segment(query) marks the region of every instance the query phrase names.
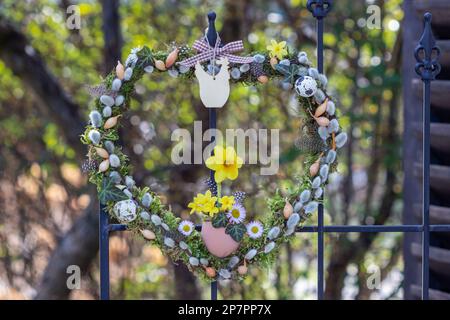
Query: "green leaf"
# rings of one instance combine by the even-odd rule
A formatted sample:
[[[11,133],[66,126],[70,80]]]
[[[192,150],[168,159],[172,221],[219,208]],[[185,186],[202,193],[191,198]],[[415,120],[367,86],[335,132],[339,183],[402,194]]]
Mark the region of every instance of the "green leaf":
[[[283,81],[289,83],[294,84],[295,81],[299,74],[300,68],[297,64],[292,64],[288,66],[287,66],[283,64],[275,64],[275,69],[283,75],[284,75],[284,77]]]
[[[222,212],[218,214],[212,219],[212,224],[214,228],[217,228],[226,227],[228,223],[228,221],[227,217],[225,213]]]
[[[242,239],[246,231],[246,226],[242,223],[238,223],[240,224],[229,224],[226,228],[225,232],[231,236],[236,242],[240,242]]]
[[[117,201],[124,200],[128,199],[127,195],[124,194],[123,191],[116,187],[113,182],[109,177],[104,177],[102,181],[102,185],[101,190],[100,190],[98,195],[99,199],[102,204],[106,204],[109,201]]]
[[[154,59],[151,50],[146,46],[145,46],[137,53],[138,59],[138,63],[137,65],[142,68],[144,68],[149,65],[153,64]]]
[[[276,70],[282,74],[286,76],[290,73],[289,72],[290,66],[287,66],[283,64],[276,64],[275,66],[275,70]]]

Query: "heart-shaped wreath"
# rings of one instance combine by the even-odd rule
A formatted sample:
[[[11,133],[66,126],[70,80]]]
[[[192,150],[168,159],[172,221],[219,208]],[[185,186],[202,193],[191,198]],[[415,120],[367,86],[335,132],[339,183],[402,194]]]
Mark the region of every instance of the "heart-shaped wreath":
[[[281,243],[290,240],[298,227],[317,210],[330,172],[337,170],[336,149],[342,147],[347,139],[346,133],[341,131],[336,114],[335,104],[326,91],[327,78],[312,67],[305,52],[289,52],[285,43],[272,40],[266,51],[243,57],[232,56],[227,50],[234,46],[221,46],[221,53],[229,58],[231,82],[250,85],[265,84],[271,79],[281,78],[284,86],[294,88],[297,95],[302,117],[302,145],[306,152],[305,165],[309,169],[292,189],[286,190],[282,195],[279,191],[267,201],[270,213],[263,222],[253,221],[245,224],[244,192],[236,192],[232,195],[221,195],[221,181],[236,179],[242,162],[233,148],[219,145],[214,148],[214,153],[206,162],[206,166],[214,171],[214,179],[208,180],[208,190],[203,194],[198,194],[188,206],[194,212],[203,215],[205,219],[201,233],[197,231],[193,223],[176,217],[149,188],[136,186],[131,174],[127,158],[118,144],[120,119],[129,104],[136,83],[145,73],[166,72],[173,77],[192,79],[195,73],[192,67],[198,61],[207,72],[217,74],[219,66],[210,63],[208,57],[197,48],[197,52],[188,46],[175,46],[167,52],[156,52],[146,47],[133,49],[124,64],[118,62],[117,67],[104,80],[102,85],[90,89],[92,95],[96,97],[95,108],[90,114],[90,122],[81,138],[82,142],[89,145],[87,168],[91,182],[97,185],[99,199],[113,217],[126,224],[128,228],[157,246],[175,261],[183,261],[192,272],[207,280],[243,278],[247,273],[249,264],[267,265],[272,262]]]

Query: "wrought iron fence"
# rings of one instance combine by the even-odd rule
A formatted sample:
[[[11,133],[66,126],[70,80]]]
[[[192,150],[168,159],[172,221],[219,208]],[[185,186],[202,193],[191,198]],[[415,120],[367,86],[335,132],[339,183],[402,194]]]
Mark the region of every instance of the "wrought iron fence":
[[[386,233],[399,232],[421,233],[422,237],[422,300],[429,300],[429,258],[430,232],[450,232],[450,224],[432,225],[429,219],[430,195],[430,109],[431,105],[430,94],[430,85],[441,69],[438,59],[440,51],[436,44],[431,28],[431,14],[427,12],[424,16],[424,31],[414,52],[416,60],[415,70],[423,82],[423,164],[423,183],[422,224],[408,225],[324,225],[324,207],[320,203],[318,209],[318,221],[317,226],[310,226],[298,227],[296,233],[318,233],[318,242],[317,265],[318,270],[317,287],[317,298],[321,301],[324,297],[324,233],[359,233],[382,232]],[[107,210],[104,206],[100,206],[99,221],[100,251],[100,299],[105,300],[109,299],[110,284],[109,279],[109,233],[116,231],[126,231],[126,225],[120,224],[110,224]],[[324,54],[323,36],[324,30],[324,21],[332,6],[332,0],[308,0],[307,7],[316,20],[317,36],[317,67],[319,72],[323,74]],[[216,109],[209,109],[209,128],[216,128]],[[211,283],[211,300],[217,300],[218,283],[215,281]]]

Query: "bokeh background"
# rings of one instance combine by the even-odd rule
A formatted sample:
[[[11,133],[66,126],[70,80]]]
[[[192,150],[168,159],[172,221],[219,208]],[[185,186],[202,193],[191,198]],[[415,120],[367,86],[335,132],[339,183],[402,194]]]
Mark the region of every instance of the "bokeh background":
[[[79,141],[92,101],[84,86],[97,84],[133,47],[145,45],[164,50],[173,42],[190,44],[205,31],[207,11],[217,11],[217,27],[224,42],[243,39],[247,52],[264,49],[271,39],[286,40],[291,48],[306,51],[315,62],[315,21],[306,8],[306,0],[240,1],[225,0],[139,1],[2,0],[0,7],[0,299],[97,299],[99,287],[98,246],[98,207],[95,190],[80,169],[87,150]],[[403,14],[400,0],[384,1],[338,0],[325,23],[325,66],[331,92],[339,100],[340,122],[350,138],[339,157],[339,175],[334,176],[326,194],[326,224],[401,223],[402,197],[401,137],[403,130],[401,95],[401,33]],[[131,108],[132,112],[123,122],[122,141],[134,167],[135,179],[159,192],[176,213],[187,218],[186,205],[195,193],[205,189],[204,180],[208,173],[203,166],[175,166],[170,161],[172,129],[180,127],[192,130],[194,120],[207,120],[207,112],[199,100],[197,85],[154,74],[139,82]],[[258,166],[246,166],[233,186],[248,193],[247,211],[254,216],[267,214],[265,198],[303,172],[299,124],[291,91],[284,91],[278,82],[256,87],[234,85],[229,103],[218,115],[220,128],[279,128],[282,156],[279,174],[274,176],[260,176]],[[403,297],[402,234],[327,234],[325,238],[326,252],[326,299],[394,299]],[[159,250],[124,232],[111,236],[111,298],[116,299],[137,299],[208,298],[209,286],[196,280],[184,267],[167,260]],[[220,284],[220,298],[249,299],[314,299],[316,294],[316,234],[299,234],[293,242],[284,246],[276,263],[268,270],[253,269],[246,281]],[[82,271],[82,289],[67,291],[65,267],[74,258]],[[66,25],[67,7],[77,4],[81,15],[81,29],[69,30]],[[376,4],[381,10],[381,28],[367,28],[369,4]],[[370,289],[367,284],[368,277],[379,271],[382,282],[380,287]]]

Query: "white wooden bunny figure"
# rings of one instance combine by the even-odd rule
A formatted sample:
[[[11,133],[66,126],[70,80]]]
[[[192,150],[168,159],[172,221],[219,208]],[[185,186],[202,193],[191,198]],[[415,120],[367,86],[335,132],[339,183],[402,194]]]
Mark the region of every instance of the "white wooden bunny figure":
[[[217,62],[221,67],[220,71],[217,75],[213,76],[207,73],[200,64],[198,61],[195,67],[195,74],[199,82],[200,90],[200,97],[202,102],[206,108],[222,108],[225,104],[230,94],[230,86],[229,81],[230,77],[229,70],[229,60],[225,57],[221,57]]]

